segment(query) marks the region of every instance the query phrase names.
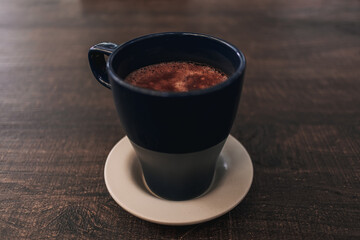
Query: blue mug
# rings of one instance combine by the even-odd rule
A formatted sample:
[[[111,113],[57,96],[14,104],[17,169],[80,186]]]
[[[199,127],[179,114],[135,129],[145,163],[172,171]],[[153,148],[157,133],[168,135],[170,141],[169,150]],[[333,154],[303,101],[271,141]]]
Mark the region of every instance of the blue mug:
[[[88,55],[91,69],[96,79],[107,88],[111,89],[118,114],[122,125],[133,147],[140,162],[146,184],[153,193],[160,197],[171,200],[185,200],[194,198],[204,193],[209,187],[213,178],[217,159],[229,134],[236,115],[241,93],[246,63],[243,53],[234,46],[220,39],[203,34],[180,32],[170,32],[151,34],[137,38],[120,45],[112,43],[100,43],[90,48]],[[184,92],[163,92],[137,87],[124,81],[125,77],[130,73],[144,66],[170,61],[186,61],[207,64],[226,73],[228,77],[226,81],[209,88]],[[104,55],[110,56],[106,62]]]

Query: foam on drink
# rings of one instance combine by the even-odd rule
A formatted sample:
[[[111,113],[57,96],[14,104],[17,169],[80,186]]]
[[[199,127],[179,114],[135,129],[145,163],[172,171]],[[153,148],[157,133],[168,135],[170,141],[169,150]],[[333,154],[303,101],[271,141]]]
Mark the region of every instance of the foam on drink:
[[[191,62],[167,62],[146,66],[136,70],[128,75],[125,79],[125,81],[133,85],[140,87],[159,91],[172,92],[185,92],[193,90],[208,88],[225,81],[228,78],[227,75],[219,70],[207,65]]]

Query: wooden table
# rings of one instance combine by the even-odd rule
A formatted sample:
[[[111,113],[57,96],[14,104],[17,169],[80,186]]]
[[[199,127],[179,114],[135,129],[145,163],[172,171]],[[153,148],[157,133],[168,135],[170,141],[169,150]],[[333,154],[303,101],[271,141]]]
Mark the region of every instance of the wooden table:
[[[360,239],[360,8],[360,2],[356,0],[341,1],[301,0],[290,1],[278,0],[235,0],[133,1],[88,1],[0,0],[0,218],[0,239],[272,239]],[[126,212],[111,198],[105,186],[103,173],[106,157],[115,143],[125,135],[116,113],[111,94],[94,80],[87,63],[87,51],[91,45],[104,41],[121,43],[141,35],[166,31],[185,31],[206,33],[222,38],[239,47],[246,54],[248,66],[243,93],[237,117],[231,133],[247,148],[254,166],[254,180],[250,191],[244,200],[232,211],[212,221],[196,225],[179,227],[162,226],[144,221]]]

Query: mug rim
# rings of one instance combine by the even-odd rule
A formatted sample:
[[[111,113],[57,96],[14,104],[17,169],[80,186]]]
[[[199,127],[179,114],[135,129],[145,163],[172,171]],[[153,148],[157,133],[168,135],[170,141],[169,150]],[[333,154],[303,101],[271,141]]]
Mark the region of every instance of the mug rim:
[[[210,93],[221,89],[225,87],[230,84],[241,76],[245,70],[246,64],[246,60],[244,55],[238,48],[226,41],[216,37],[211,36],[206,34],[187,32],[163,32],[161,33],[155,33],[142,36],[136,38],[132,40],[126,42],[120,45],[109,57],[107,63],[107,67],[108,73],[115,82],[128,89],[140,93],[154,96],[165,97],[181,97],[196,96]],[[132,44],[148,39],[156,37],[168,36],[169,35],[192,36],[210,39],[224,45],[234,51],[239,59],[240,64],[239,64],[234,73],[229,76],[227,80],[223,82],[207,88],[194,90],[183,92],[170,92],[160,91],[139,87],[126,82],[116,73],[112,65],[113,60],[116,55],[123,49]]]

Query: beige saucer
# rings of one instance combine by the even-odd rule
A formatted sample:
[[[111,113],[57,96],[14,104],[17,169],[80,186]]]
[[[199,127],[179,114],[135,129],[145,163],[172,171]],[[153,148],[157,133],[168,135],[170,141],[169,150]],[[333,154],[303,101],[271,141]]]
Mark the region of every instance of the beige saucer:
[[[235,138],[230,135],[227,140],[218,160],[214,180],[206,194],[194,199],[183,201],[171,201],[158,198],[151,194],[143,183],[142,172],[134,151],[127,137],[120,140],[112,149],[107,158],[104,171],[106,185],[109,192],[115,201],[124,209],[130,213],[144,220],[160,224],[169,225],[187,225],[201,223],[218,217],[226,213],[235,207],[245,196],[249,190],[253,179],[253,168],[251,160],[245,148]]]

